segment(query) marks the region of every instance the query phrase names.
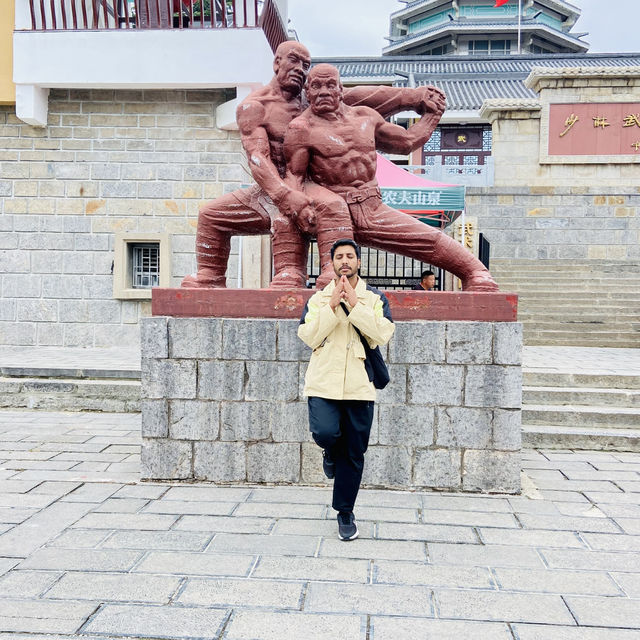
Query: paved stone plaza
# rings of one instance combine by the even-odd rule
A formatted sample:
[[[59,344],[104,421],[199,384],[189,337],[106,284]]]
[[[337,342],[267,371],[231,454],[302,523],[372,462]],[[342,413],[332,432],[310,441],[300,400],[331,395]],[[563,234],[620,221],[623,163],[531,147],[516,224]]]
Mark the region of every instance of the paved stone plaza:
[[[522,496],[362,491],[356,508],[362,537],[350,543],[339,542],[328,489],[289,487],[226,487],[192,484],[139,482],[139,414],[61,413],[1,410],[0,524],[0,637],[14,640],[52,633],[57,638],[77,636],[159,638],[396,640],[400,638],[458,638],[538,640],[640,639],[640,454],[599,452],[525,451]]]

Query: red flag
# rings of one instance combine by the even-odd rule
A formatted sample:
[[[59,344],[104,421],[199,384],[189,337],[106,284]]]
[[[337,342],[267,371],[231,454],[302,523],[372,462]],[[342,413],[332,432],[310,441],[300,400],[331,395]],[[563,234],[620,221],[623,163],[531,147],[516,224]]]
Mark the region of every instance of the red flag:
[[[495,3],[494,8],[500,7],[510,1],[508,0],[495,0]]]

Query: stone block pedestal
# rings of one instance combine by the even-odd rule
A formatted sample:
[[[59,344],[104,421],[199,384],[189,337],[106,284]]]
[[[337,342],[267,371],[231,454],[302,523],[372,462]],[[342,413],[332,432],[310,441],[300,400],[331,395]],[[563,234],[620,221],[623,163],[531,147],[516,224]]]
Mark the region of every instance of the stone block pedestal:
[[[308,430],[307,403],[301,392],[310,351],[297,337],[297,319],[188,318],[160,316],[142,320],[142,478],[147,479],[212,481],[218,483],[326,484],[321,467],[321,450],[314,444]],[[379,392],[362,485],[372,487],[517,493],[520,489],[521,375],[522,329],[518,322],[492,322],[411,320],[396,322],[396,333],[383,352],[390,366],[391,382],[385,390]]]

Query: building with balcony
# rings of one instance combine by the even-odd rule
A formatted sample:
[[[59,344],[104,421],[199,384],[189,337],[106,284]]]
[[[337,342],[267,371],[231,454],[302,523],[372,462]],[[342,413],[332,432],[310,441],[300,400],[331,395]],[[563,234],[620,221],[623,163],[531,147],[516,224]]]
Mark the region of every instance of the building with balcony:
[[[235,106],[250,90],[271,80],[274,49],[286,38],[287,0],[234,0],[214,1],[168,0],[2,0],[0,8],[0,62],[0,344],[9,345],[124,346],[138,342],[138,318],[150,313],[151,286],[177,286],[185,275],[195,270],[194,237],[200,203],[252,182],[235,124]],[[242,264],[260,253],[260,237],[233,244],[228,284],[247,283],[250,267]]]
[[[13,81],[16,86],[16,114],[22,121],[37,126],[45,126],[47,121],[47,97],[50,89],[235,89],[239,98],[246,96],[251,89],[268,81],[272,72],[272,50],[287,37],[282,16],[286,16],[286,0],[202,0],[204,11],[200,9],[200,0],[75,0],[56,0],[44,3],[31,0],[10,0],[10,4],[15,2],[15,30],[13,36]],[[234,109],[221,114],[227,124],[233,121]]]
[[[389,45],[383,49],[383,55],[468,55],[472,56],[503,55],[522,53],[542,54],[559,53],[579,53],[588,51],[588,44],[580,40],[585,34],[571,32],[580,14],[580,9],[563,0],[512,0],[497,8],[492,0],[402,0],[406,6],[391,14],[390,21]]]

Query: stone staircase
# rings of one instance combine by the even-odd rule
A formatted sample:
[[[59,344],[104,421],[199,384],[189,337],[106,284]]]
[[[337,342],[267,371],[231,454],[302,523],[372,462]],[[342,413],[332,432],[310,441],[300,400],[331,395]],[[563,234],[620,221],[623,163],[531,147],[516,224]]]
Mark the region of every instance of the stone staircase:
[[[571,374],[525,371],[523,375],[523,405],[522,420],[523,446],[531,447],[628,451],[640,452],[640,380],[639,376],[601,373],[597,374]]]
[[[60,411],[140,412],[140,371],[130,371],[102,369],[80,369],[20,367],[5,367],[0,368],[0,408],[21,408]]]
[[[556,345],[640,348],[640,263],[566,260],[562,261],[540,260],[492,260],[491,270],[502,291],[516,291],[519,295],[518,319],[523,322],[525,345]]]

